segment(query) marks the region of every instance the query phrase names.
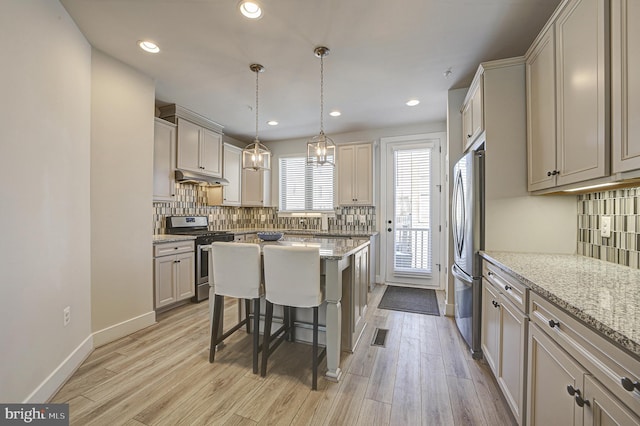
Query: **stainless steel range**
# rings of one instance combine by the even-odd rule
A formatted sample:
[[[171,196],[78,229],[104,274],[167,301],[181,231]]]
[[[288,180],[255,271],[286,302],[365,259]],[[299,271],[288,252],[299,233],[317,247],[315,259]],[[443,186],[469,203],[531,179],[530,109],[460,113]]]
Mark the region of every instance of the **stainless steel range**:
[[[171,216],[166,218],[168,234],[176,234],[196,236],[195,243],[195,252],[196,256],[195,269],[196,282],[194,283],[195,287],[195,295],[192,301],[199,302],[208,299],[209,291],[209,273],[208,269],[209,263],[209,252],[202,247],[217,241],[233,241],[234,235],[226,231],[212,231],[208,230],[208,218],[205,216]]]

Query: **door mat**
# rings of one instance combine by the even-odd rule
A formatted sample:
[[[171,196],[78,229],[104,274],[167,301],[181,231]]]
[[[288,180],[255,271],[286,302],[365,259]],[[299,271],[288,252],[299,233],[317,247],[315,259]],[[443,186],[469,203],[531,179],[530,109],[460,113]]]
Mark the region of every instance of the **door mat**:
[[[392,310],[438,316],[440,315],[435,289],[425,289],[394,286],[388,286],[378,306],[381,309]]]

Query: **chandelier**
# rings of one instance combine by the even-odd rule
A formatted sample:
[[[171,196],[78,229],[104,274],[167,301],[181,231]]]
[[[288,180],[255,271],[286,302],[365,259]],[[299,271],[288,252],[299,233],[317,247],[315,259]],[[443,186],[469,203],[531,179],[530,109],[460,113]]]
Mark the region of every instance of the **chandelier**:
[[[259,81],[258,77],[260,73],[264,71],[264,67],[259,64],[250,64],[250,70],[256,74],[256,95],[255,110],[256,114],[255,125],[255,138],[253,143],[245,147],[242,152],[242,163],[243,169],[251,169],[257,171],[263,169],[270,169],[271,165],[271,153],[267,147],[260,143],[258,136],[258,123],[259,117],[258,113],[259,101]]]
[[[320,117],[320,133],[307,141],[307,164],[314,164],[318,166],[327,164],[335,167],[335,153],[336,147],[332,139],[326,136],[323,129],[323,107],[324,102],[323,93],[324,89],[323,85],[324,75],[323,58],[329,54],[329,48],[321,46],[314,49],[314,55],[320,58]]]

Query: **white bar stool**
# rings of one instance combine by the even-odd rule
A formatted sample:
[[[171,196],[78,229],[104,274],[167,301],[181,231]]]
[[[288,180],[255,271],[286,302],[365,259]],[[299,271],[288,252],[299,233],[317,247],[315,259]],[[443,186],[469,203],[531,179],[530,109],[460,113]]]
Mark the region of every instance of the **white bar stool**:
[[[213,363],[215,358],[216,346],[244,325],[246,325],[247,332],[250,332],[250,301],[254,300],[253,325],[253,373],[258,374],[258,353],[261,349],[259,341],[260,302],[261,290],[261,261],[260,246],[256,244],[225,242],[214,242],[211,247],[210,255],[211,261],[210,275],[213,280],[215,297],[214,301],[209,362]],[[241,299],[245,299],[246,317],[222,335],[219,334],[223,313],[225,296]]]
[[[311,247],[297,247],[266,245],[263,250],[266,309],[262,356],[261,377],[266,375],[268,357],[282,342],[288,336],[292,337],[293,329],[293,320],[289,308],[313,308],[313,331],[312,390],[317,390],[317,372],[319,363],[325,355],[325,347],[318,357],[318,307],[322,304],[324,297],[320,283],[320,259],[319,248]],[[283,305],[285,313],[284,323],[282,327],[272,334],[271,329],[273,314],[273,304]]]

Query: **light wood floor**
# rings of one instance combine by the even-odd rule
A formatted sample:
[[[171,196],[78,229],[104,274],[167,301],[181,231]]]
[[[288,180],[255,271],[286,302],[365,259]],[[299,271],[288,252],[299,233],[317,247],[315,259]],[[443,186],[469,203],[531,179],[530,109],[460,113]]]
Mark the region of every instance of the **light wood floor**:
[[[486,364],[472,360],[451,318],[381,310],[376,307],[386,287],[379,286],[372,292],[367,315],[368,325],[355,353],[343,353],[341,364],[345,375],[339,384],[319,378],[318,391],[311,391],[311,350],[309,345],[285,342],[270,359],[267,377],[263,378],[251,372],[251,337],[243,331],[236,332],[218,353],[214,364],[208,364],[209,331],[207,303],[185,305],[159,316],[157,324],[95,350],[51,401],[70,403],[71,425],[246,425],[267,424],[290,425],[511,425],[515,422]],[[386,347],[370,346],[375,327],[389,329]],[[231,324],[236,310],[226,308],[227,324]]]

